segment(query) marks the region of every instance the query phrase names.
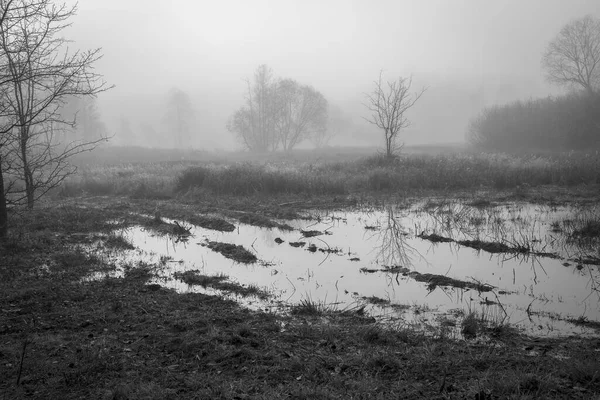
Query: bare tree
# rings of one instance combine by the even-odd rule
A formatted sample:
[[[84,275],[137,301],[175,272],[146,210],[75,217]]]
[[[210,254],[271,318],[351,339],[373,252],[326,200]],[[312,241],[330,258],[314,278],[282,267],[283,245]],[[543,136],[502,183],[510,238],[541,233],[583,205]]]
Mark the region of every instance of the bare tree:
[[[579,86],[592,94],[600,88],[600,20],[588,15],[573,21],[563,27],[560,32],[549,44],[542,58],[542,65],[546,72],[548,81],[561,85]]]
[[[279,144],[279,139],[276,133],[276,119],[278,116],[278,109],[276,97],[277,83],[272,70],[266,65],[261,65],[255,70],[253,83],[246,79],[247,88],[247,92],[245,100],[246,104],[235,112],[228,122],[227,129],[231,132],[236,134],[241,142],[248,150],[256,152],[265,152],[275,150]]]
[[[403,129],[410,126],[410,122],[406,116],[406,112],[415,105],[427,88],[422,88],[420,92],[411,93],[412,77],[408,78],[399,77],[396,81],[389,81],[384,85],[382,78],[382,73],[380,73],[379,80],[374,82],[375,86],[374,91],[366,95],[367,99],[366,108],[371,112],[371,116],[364,119],[368,122],[376,126],[384,131],[387,158],[393,158],[396,153],[403,146],[397,142],[398,133]]]
[[[4,176],[9,168],[7,164],[5,153],[8,142],[9,134],[15,126],[14,120],[8,118],[9,114],[7,105],[3,100],[8,92],[7,84],[11,82],[11,77],[6,69],[5,65],[0,65],[0,239],[6,238],[8,230],[8,216],[6,192],[6,188]],[[0,1],[0,26],[3,26],[8,17],[9,11],[8,7],[12,2],[5,3]]]
[[[8,222],[7,201],[6,196],[4,179],[5,169],[5,159],[3,154],[7,141],[6,133],[13,128],[7,129],[4,127],[0,127],[0,239],[6,237],[7,233],[8,226]],[[0,117],[3,113],[2,107],[0,104]]]
[[[167,111],[164,119],[172,127],[172,131],[174,134],[176,147],[181,149],[189,144],[192,121],[194,114],[191,101],[187,93],[177,88],[172,88],[168,94],[167,107]]]
[[[278,83],[276,96],[279,113],[276,119],[276,127],[280,143],[285,151],[290,151],[302,141],[315,135],[320,135],[327,129],[327,110],[328,106],[327,101],[321,93],[309,86],[302,86],[292,79],[283,79]]]
[[[279,79],[275,78],[272,70],[266,65],[261,65],[256,70],[253,83],[246,81],[248,87],[245,105],[236,111],[228,121],[227,128],[230,132],[235,133],[244,146],[251,151],[262,152],[277,150],[280,146],[286,151],[291,150],[302,141],[326,129],[328,103],[321,93],[309,86],[300,84],[292,79]]]
[[[35,201],[60,183],[76,169],[67,162],[71,156],[92,149],[105,138],[88,141],[82,140],[62,143],[60,139],[66,129],[74,129],[77,121],[63,118],[60,112],[66,101],[73,96],[78,97],[93,96],[110,88],[93,69],[93,65],[101,56],[100,49],[70,52],[67,46],[69,42],[61,36],[63,30],[70,25],[69,20],[76,14],[76,6],[68,6],[64,3],[55,4],[52,0],[0,0],[1,19],[0,24],[0,71],[2,88],[0,102],[5,106],[3,117],[9,127],[4,138],[2,157],[5,167],[7,161],[18,165],[21,176],[13,178],[7,185],[15,191],[5,189],[5,202],[25,203],[31,209]],[[23,183],[22,187],[16,184],[17,179]]]

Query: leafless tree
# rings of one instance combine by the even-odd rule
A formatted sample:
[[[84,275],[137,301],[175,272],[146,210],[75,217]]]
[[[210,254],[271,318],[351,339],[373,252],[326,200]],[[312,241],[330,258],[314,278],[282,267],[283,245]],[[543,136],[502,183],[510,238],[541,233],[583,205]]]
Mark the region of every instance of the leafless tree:
[[[276,151],[280,146],[286,151],[291,150],[303,140],[308,139],[326,129],[328,103],[321,93],[309,86],[300,84],[292,79],[276,79],[270,67],[261,64],[256,70],[253,83],[247,80],[247,87],[246,104],[235,112],[228,121],[227,128],[230,132],[235,133],[244,146],[251,151],[259,152]]]
[[[63,143],[58,139],[66,130],[75,128],[76,121],[63,118],[60,113],[61,108],[71,96],[81,97],[92,96],[110,88],[93,69],[94,63],[101,58],[100,49],[70,52],[67,46],[69,42],[60,35],[70,24],[69,20],[76,14],[76,6],[69,6],[65,3],[56,3],[51,0],[0,0],[0,73],[2,77],[0,84],[2,88],[0,101],[5,107],[3,117],[9,127],[6,132],[2,155],[5,167],[7,161],[18,165],[21,175],[18,179],[22,181],[24,187],[8,182],[15,191],[5,190],[5,201],[23,202],[31,209],[35,201],[60,183],[76,169],[67,162],[71,156],[92,149],[105,138],[88,141],[81,140]]]
[[[426,90],[426,87],[422,88],[419,92],[411,93],[412,77],[406,78],[400,77],[394,81],[383,83],[381,71],[378,81],[374,81],[375,89],[370,93],[366,94],[367,100],[365,107],[371,112],[371,116],[364,119],[368,122],[376,126],[384,131],[387,158],[393,158],[402,145],[398,143],[398,134],[403,129],[411,125],[406,115],[407,111],[414,106]]]
[[[327,127],[327,110],[328,106],[327,101],[322,94],[313,88],[306,85],[302,86],[292,79],[283,79],[278,84],[276,94],[277,98],[276,102],[279,110],[276,120],[276,128],[280,143],[284,151],[290,151],[302,141],[315,135],[323,135]]]
[[[6,97],[8,89],[7,84],[11,82],[11,77],[5,67],[1,65],[0,72],[0,239],[5,238],[8,231],[8,216],[7,207],[6,188],[4,176],[10,168],[7,162],[5,153],[7,145],[9,142],[9,134],[15,126],[15,120],[7,118],[10,114],[6,103],[2,100]],[[9,15],[9,11],[8,7],[11,3],[6,4],[2,1],[0,4],[0,26],[3,26]]]
[[[165,121],[171,126],[175,137],[175,147],[182,149],[189,144],[192,122],[194,115],[192,104],[189,95],[185,92],[177,88],[172,88],[168,94],[167,107],[167,111],[164,117]]]
[[[600,20],[588,15],[582,18],[575,20],[564,26],[560,32],[549,44],[542,58],[542,65],[546,72],[548,81],[561,85],[579,86],[592,94],[600,89]]]
[[[235,133],[246,148],[251,151],[258,152],[274,151],[278,145],[278,138],[275,131],[275,125],[277,116],[276,91],[277,82],[274,76],[272,69],[265,65],[260,65],[255,72],[254,77],[254,81],[246,80],[247,86],[246,104],[241,108],[235,112],[228,122],[227,127],[229,131]]]
[[[13,128],[2,125],[0,128],[0,239],[7,237],[8,221],[7,204],[5,188],[4,177],[6,170],[6,165],[5,158],[3,153],[7,143],[7,133]],[[0,120],[5,122],[2,116],[4,113],[4,109],[3,104],[0,103]]]

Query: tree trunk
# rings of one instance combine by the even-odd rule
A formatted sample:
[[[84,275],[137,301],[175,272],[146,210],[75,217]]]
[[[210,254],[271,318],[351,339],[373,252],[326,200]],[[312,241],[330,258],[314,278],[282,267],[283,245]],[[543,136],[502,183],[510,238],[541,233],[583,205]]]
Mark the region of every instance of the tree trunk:
[[[389,159],[393,158],[393,135],[386,132],[386,158]]]
[[[35,197],[34,199],[35,183],[33,179],[33,176],[29,162],[27,150],[28,150],[29,138],[29,131],[24,125],[21,129],[21,150],[21,158],[23,165],[23,177],[25,181],[25,189],[27,204],[27,208],[32,209],[34,206]]]
[[[8,219],[6,199],[4,189],[4,185],[3,176],[1,154],[0,156],[0,239],[5,238],[8,232]]]

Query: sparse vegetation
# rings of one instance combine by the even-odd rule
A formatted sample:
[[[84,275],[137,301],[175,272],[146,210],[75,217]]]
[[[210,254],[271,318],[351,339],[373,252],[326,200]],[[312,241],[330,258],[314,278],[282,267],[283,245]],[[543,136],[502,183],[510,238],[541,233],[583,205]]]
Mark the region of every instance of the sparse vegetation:
[[[174,274],[175,278],[180,280],[189,285],[199,285],[205,287],[211,287],[224,281],[230,278],[226,274],[221,274],[213,276],[209,276],[201,274],[199,270],[189,270],[184,272],[178,272]]]
[[[217,217],[203,216],[199,215],[195,215],[186,218],[186,221],[194,225],[196,225],[206,229],[217,230],[215,231],[231,232],[235,230],[235,225],[232,224],[221,218]]]
[[[514,156],[502,154],[478,154],[465,153],[450,155],[405,155],[390,162],[381,156],[373,156],[351,161],[288,164],[278,168],[255,162],[225,166],[203,165],[191,166],[187,163],[167,164],[153,164],[148,167],[125,165],[109,167],[97,167],[67,181],[63,188],[54,193],[66,197],[86,195],[128,195],[134,198],[162,199],[180,197],[191,200],[204,197],[208,194],[226,196],[282,196],[291,195],[316,196],[330,195],[337,196],[355,193],[391,192],[408,190],[513,189],[532,188],[550,185],[573,187],[583,184],[594,185],[600,183],[600,158],[594,153],[576,153],[540,156]]]
[[[229,275],[221,274],[210,276],[202,274],[199,270],[189,270],[184,272],[178,272],[174,274],[174,278],[178,279],[191,286],[198,285],[207,288],[212,288],[228,294],[233,294],[245,297],[253,296],[265,300],[269,298],[269,294],[264,290],[255,285],[249,285],[245,286],[229,281]]]

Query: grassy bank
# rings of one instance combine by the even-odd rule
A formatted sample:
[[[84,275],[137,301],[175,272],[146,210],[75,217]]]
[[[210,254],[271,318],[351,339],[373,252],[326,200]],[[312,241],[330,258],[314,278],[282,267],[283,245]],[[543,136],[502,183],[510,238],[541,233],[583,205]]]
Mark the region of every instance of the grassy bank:
[[[304,195],[308,196],[403,192],[419,190],[469,190],[486,188],[500,190],[549,185],[572,187],[584,185],[596,185],[600,183],[600,156],[596,154],[573,153],[557,155],[512,157],[507,155],[458,153],[449,155],[408,154],[390,161],[378,155],[340,162],[289,160],[273,160],[235,163],[193,162],[173,162],[83,167],[78,175],[71,178],[54,194],[65,197],[86,195],[126,195],[139,198],[165,199],[184,196],[192,198],[207,194],[240,196],[257,195]]]
[[[152,219],[131,220],[130,212],[153,206],[151,200],[143,203],[93,199],[96,203],[67,204],[20,215],[16,221],[21,230],[12,232],[10,239],[0,244],[0,380],[0,398],[205,399],[222,398],[295,399],[364,398],[590,398],[600,393],[600,367],[597,357],[599,342],[595,339],[532,340],[505,329],[490,332],[489,340],[453,338],[442,328],[424,335],[408,327],[379,325],[358,310],[342,311],[307,303],[287,316],[249,311],[221,298],[192,293],[180,294],[149,282],[162,266],[134,262],[125,266],[123,276],[91,281],[83,278],[94,272],[108,273],[117,267],[120,252],[129,247],[110,234],[114,228],[141,223],[153,230]],[[185,213],[189,206],[173,201],[171,211]],[[474,316],[464,329],[476,330],[478,317]]]

